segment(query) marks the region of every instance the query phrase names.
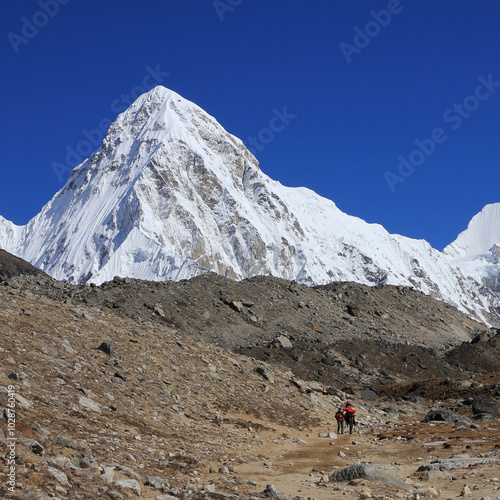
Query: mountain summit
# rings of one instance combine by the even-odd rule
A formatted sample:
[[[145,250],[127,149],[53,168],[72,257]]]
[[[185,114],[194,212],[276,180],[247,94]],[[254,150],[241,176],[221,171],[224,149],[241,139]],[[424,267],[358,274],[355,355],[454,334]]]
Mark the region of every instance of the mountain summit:
[[[475,233],[446,254],[432,248],[427,242],[390,234],[379,224],[370,224],[341,212],[334,203],[305,188],[288,188],[266,176],[260,169],[257,161],[240,140],[230,134],[211,116],[176,93],[161,87],[156,87],[136,100],[111,126],[100,148],[89,158],[74,169],[67,183],[26,226],[16,226],[0,217],[0,246],[31,263],[56,278],[76,283],[102,283],[117,275],[153,280],[180,280],[211,271],[235,279],[261,274],[270,274],[310,285],[339,280],[375,285],[388,284],[406,285],[451,303],[472,316],[492,324],[500,323],[500,300],[485,283],[485,271],[476,267],[470,275],[455,263],[460,248],[472,248],[477,237]],[[498,264],[489,263],[488,276],[500,274]],[[497,211],[492,217],[498,227],[499,219]]]
[[[486,205],[481,212],[474,216],[470,222],[466,230],[461,233],[455,241],[444,249],[444,253],[452,256],[455,258],[474,258],[478,256],[490,253],[496,249],[500,248],[500,203]]]

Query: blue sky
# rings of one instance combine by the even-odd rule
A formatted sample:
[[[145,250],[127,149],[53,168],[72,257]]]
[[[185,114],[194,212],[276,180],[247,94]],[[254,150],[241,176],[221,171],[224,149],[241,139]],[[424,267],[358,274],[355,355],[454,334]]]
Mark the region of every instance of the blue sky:
[[[500,164],[500,4],[493,0],[424,2],[415,0],[356,1],[346,0],[161,0],[108,0],[21,0],[4,5],[0,23],[2,146],[0,150],[1,180],[0,214],[18,224],[25,224],[63,185],[76,161],[90,147],[97,147],[102,130],[131,102],[132,96],[159,83],[179,93],[208,111],[230,132],[248,143],[252,141],[263,171],[288,186],[305,186],[334,201],[342,211],[385,226],[390,232],[427,240],[440,250],[463,230],[472,216],[489,203],[499,202]],[[269,133],[276,112],[288,115],[286,126]]]

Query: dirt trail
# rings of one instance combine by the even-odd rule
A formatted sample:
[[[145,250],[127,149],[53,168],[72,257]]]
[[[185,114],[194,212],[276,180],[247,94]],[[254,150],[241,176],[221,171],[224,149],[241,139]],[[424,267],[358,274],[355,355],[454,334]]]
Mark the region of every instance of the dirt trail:
[[[453,436],[453,424],[433,425],[422,423],[410,423],[393,428],[387,428],[381,436],[355,433],[342,435],[335,439],[316,437],[326,429],[317,428],[307,433],[298,432],[274,441],[266,438],[266,444],[257,452],[264,460],[240,465],[237,471],[239,476],[246,480],[254,480],[257,484],[254,491],[263,491],[268,484],[273,484],[281,492],[291,497],[298,496],[323,500],[340,497],[347,499],[357,499],[364,493],[389,498],[411,498],[410,490],[422,492],[422,496],[431,496],[433,489],[437,491],[440,499],[458,499],[467,484],[473,495],[468,498],[479,499],[489,495],[491,499],[500,499],[499,481],[494,481],[499,475],[498,464],[484,464],[463,469],[426,473],[416,473],[419,466],[437,459],[450,458],[453,454],[468,453],[472,456],[487,456],[499,441],[500,425],[497,421],[490,424],[484,424],[475,439],[464,439]],[[350,483],[326,483],[325,478],[338,468],[342,469],[354,463],[366,463],[389,475],[408,482],[408,490],[389,484],[384,484],[361,479]],[[398,436],[399,432],[406,433],[406,426],[412,434],[410,441]],[[347,456],[341,459],[339,452]]]

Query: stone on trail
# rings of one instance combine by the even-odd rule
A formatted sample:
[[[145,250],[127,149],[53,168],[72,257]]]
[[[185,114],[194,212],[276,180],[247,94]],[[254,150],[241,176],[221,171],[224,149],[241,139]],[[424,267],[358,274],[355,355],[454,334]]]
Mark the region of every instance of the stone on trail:
[[[440,494],[439,493],[434,487],[427,487],[419,489],[419,492],[421,496],[433,498],[438,498]]]
[[[357,479],[365,479],[388,484],[392,484],[407,490],[409,489],[408,485],[406,484],[398,478],[384,473],[378,470],[374,466],[363,464],[354,464],[346,468],[333,472],[329,477],[329,482],[336,482],[351,481]]]
[[[269,484],[264,491],[264,494],[268,497],[276,498],[280,500],[290,500],[290,497],[278,491],[276,487],[274,485],[270,484]]]
[[[427,465],[423,465],[417,469],[417,472],[432,471],[441,471],[457,469],[467,469],[472,466],[483,464],[499,463],[500,461],[492,457],[480,458],[469,458],[466,456],[458,456],[447,459],[438,459]]]
[[[472,496],[472,493],[468,485],[464,485],[464,486],[460,494],[461,497]]]

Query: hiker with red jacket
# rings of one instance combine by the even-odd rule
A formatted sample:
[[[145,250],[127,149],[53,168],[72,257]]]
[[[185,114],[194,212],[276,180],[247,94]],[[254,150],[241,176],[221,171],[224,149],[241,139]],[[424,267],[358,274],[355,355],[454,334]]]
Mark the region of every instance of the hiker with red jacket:
[[[343,434],[344,432],[344,421],[345,419],[344,412],[340,406],[339,408],[335,415],[335,419],[337,420],[337,433],[339,434]]]
[[[356,425],[355,418],[356,408],[353,407],[350,401],[347,401],[346,404],[345,408],[343,409],[345,421],[346,423],[349,428],[349,434],[352,434],[353,426]]]

